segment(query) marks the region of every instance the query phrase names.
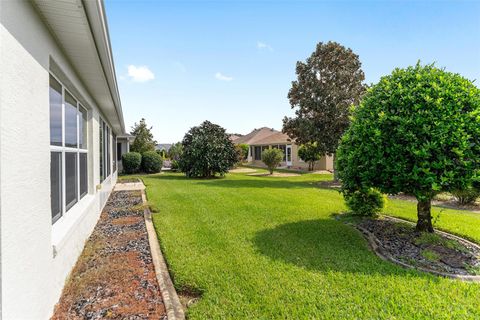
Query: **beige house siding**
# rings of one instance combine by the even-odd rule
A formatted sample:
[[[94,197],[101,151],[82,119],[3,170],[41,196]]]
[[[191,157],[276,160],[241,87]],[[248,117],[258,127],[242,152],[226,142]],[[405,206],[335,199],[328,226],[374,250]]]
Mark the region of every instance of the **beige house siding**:
[[[283,160],[280,164],[280,167],[292,169],[308,170],[308,163],[300,159],[298,155],[298,150],[299,146],[295,144],[288,144],[292,146],[292,165],[287,167],[287,163]],[[326,170],[333,171],[333,156],[325,156],[315,163],[314,170]],[[260,160],[255,160],[252,153],[248,159],[248,164],[253,166],[262,167],[266,167],[264,163]],[[272,145],[250,145],[251,151],[255,147],[266,147],[271,148]]]

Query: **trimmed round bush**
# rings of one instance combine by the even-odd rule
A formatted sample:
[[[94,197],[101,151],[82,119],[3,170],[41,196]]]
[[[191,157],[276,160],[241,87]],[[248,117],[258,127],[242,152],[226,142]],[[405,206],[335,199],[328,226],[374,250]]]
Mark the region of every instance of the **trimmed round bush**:
[[[154,151],[147,151],[149,152],[144,152],[142,155],[142,159],[141,163],[142,169],[145,173],[157,173],[161,171],[162,165],[163,163],[161,155]]]
[[[122,158],[123,172],[127,174],[130,174],[139,172],[141,167],[142,157],[140,153],[134,152],[130,152],[122,155]]]
[[[347,207],[351,210],[351,214],[359,216],[375,216],[379,214],[382,210],[385,204],[385,197],[380,192],[376,190],[371,188],[366,190],[359,190],[352,192],[344,193],[344,196]]]

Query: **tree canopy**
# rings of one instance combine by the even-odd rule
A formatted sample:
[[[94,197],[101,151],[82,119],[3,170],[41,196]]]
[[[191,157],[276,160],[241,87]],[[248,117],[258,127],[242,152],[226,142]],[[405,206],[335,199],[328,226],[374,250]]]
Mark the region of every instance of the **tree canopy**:
[[[404,69],[395,69],[392,74],[381,78],[379,83],[370,88],[353,115],[352,124],[343,137],[337,155],[337,164],[344,193],[374,187],[387,194],[396,194],[402,192],[414,195],[418,201],[417,211],[418,217],[417,230],[433,232],[430,209],[432,197],[438,192],[466,189],[480,176],[480,90],[465,78],[430,65],[418,65]]]
[[[321,159],[322,155],[320,152],[316,142],[311,143],[311,142],[308,143],[300,145],[299,149],[298,150],[298,154],[301,159],[309,164],[309,171],[313,171],[315,164],[315,162]]]
[[[297,80],[293,81],[288,96],[292,109],[296,109],[294,118],[284,117],[283,122],[283,132],[296,139],[297,143],[302,144],[316,141],[320,154],[335,154],[340,138],[348,126],[351,105],[357,104],[365,90],[364,81],[364,76],[359,58],[352,50],[334,42],[324,43],[320,42],[310,57],[304,62],[298,61],[296,67]]]
[[[230,168],[236,164],[237,160],[237,153],[234,145],[230,139],[224,128],[205,120],[201,125],[191,128],[185,135],[182,141],[183,151],[179,162],[180,168],[188,177],[212,177],[216,174],[224,175]]]
[[[148,127],[144,118],[142,118],[139,123],[135,123],[131,130],[130,134],[136,137],[134,141],[130,147],[130,152],[137,152],[142,154],[148,151],[154,151],[157,143],[154,139],[151,131],[153,127]]]

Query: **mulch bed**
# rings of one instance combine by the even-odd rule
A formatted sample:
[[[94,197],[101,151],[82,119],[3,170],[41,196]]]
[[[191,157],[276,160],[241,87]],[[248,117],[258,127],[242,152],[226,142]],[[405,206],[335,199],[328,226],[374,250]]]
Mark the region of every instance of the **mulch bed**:
[[[358,223],[359,227],[364,229],[371,233],[378,240],[377,244],[381,247],[382,251],[387,253],[394,258],[407,264],[414,267],[418,267],[436,272],[458,275],[480,275],[480,248],[466,241],[461,241],[454,238],[438,233],[431,234],[416,232],[414,226],[407,223],[401,223],[387,219],[365,219]]]
[[[59,302],[51,319],[166,319],[166,315],[153,266],[143,214],[142,198],[140,191],[118,191],[112,193],[92,234],[86,244],[84,250],[78,260],[64,288]]]

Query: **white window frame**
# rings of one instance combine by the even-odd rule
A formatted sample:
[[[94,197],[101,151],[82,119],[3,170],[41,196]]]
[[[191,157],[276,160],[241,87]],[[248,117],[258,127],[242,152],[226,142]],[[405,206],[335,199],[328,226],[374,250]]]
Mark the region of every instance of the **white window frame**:
[[[100,116],[99,126],[102,128],[101,133],[103,136],[101,148],[102,155],[101,159],[102,163],[101,164],[102,172],[100,172],[100,183],[102,183],[109,178],[113,174],[112,157],[112,143],[113,133],[112,129],[108,123]],[[107,171],[107,164],[109,169]],[[107,157],[107,153],[110,155]],[[108,143],[106,142],[108,138]],[[103,179],[101,178],[103,174]],[[105,124],[105,129],[104,127]]]
[[[72,92],[66,88],[66,86],[52,73],[49,74],[62,86],[62,146],[50,145],[50,152],[56,152],[61,153],[61,157],[62,175],[61,179],[62,187],[62,193],[61,197],[62,201],[61,215],[54,219],[52,218],[52,224],[56,223],[59,220],[71,209],[80,202],[81,199],[89,193],[88,170],[89,165],[88,152],[89,124],[88,117],[90,111],[82,105]],[[76,112],[77,128],[77,148],[69,147],[65,147],[65,92],[68,92],[76,101],[76,106],[77,114]],[[77,167],[76,165],[77,184],[76,189],[77,193],[76,197],[76,201],[68,204],[66,202],[66,160],[65,153],[76,153],[76,159]],[[80,156],[81,152],[87,154],[87,191],[81,195],[80,191]],[[81,133],[83,138],[83,132],[80,132],[80,120],[82,122],[80,108],[84,109],[87,113],[86,132],[86,138],[84,142],[85,148],[80,148],[80,135]]]

